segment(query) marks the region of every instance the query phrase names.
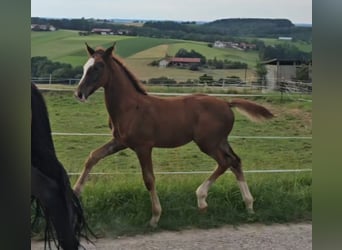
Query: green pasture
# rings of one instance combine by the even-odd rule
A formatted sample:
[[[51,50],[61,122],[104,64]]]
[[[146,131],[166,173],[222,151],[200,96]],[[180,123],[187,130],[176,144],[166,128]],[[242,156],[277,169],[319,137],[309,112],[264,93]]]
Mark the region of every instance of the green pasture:
[[[133,73],[141,80],[146,80],[163,76],[175,79],[177,81],[186,81],[189,79],[198,79],[200,75],[207,74],[213,76],[215,80],[232,76],[237,76],[246,81],[251,82],[257,79],[255,69],[258,59],[258,53],[254,51],[241,51],[233,49],[227,49],[211,48],[204,42],[190,41],[171,39],[161,39],[157,38],[102,35],[79,36],[78,31],[64,30],[60,30],[53,32],[31,32],[31,56],[44,56],[53,61],[57,61],[70,64],[74,66],[80,66],[84,64],[87,58],[87,55],[84,44],[86,42],[91,46],[95,47],[100,46],[106,48],[112,45],[115,40],[117,42],[116,53],[119,57],[123,58],[124,62]],[[199,71],[193,71],[182,69],[153,67],[149,65],[152,61],[161,59],[168,55],[173,55],[181,48],[189,50],[194,50],[202,54],[208,59],[226,60],[243,62],[248,64],[248,70],[219,70],[203,69]],[[294,45],[304,51],[312,51],[312,45],[301,42],[290,42]],[[263,41],[268,45],[272,45],[287,42],[274,39],[270,39],[264,38]]]
[[[112,45],[115,40],[117,43],[116,50],[116,54],[121,57],[128,66],[140,79],[145,80],[155,77],[165,76],[176,79],[178,81],[185,81],[189,79],[198,79],[199,75],[208,74],[213,75],[215,79],[223,78],[229,76],[235,75],[244,80],[245,76],[251,81],[255,76],[255,72],[254,68],[257,62],[257,52],[246,52],[230,49],[225,49],[209,48],[206,43],[200,42],[169,39],[165,39],[142,37],[112,36],[95,35],[85,36],[79,36],[77,31],[61,30],[54,32],[31,32],[31,56],[45,56],[52,60],[70,64],[74,66],[80,66],[84,64],[87,58],[87,55],[84,44],[85,42],[94,47],[101,46],[106,48]],[[193,71],[171,68],[161,68],[149,66],[152,61],[164,58],[166,54],[173,55],[181,48],[189,50],[194,50],[204,55],[208,59],[218,59],[244,62],[248,64],[249,68],[246,75],[244,70],[214,70],[204,69],[200,71]]]
[[[284,44],[289,44],[295,46],[300,50],[306,52],[311,52],[312,50],[312,45],[313,44],[302,41],[287,41],[271,38],[259,38],[259,40],[262,40],[265,44],[267,46],[277,45]]]
[[[216,58],[218,60],[239,61],[240,62],[246,63],[250,66],[256,65],[258,58],[258,52],[254,51],[247,51],[245,52],[230,48],[218,48],[208,47],[208,43],[200,42],[190,42],[186,41],[188,42],[183,42],[172,44],[168,50],[169,54],[174,55],[179,49],[183,48],[189,50],[187,51],[193,50],[198,51],[204,56],[208,59],[212,59]]]
[[[228,224],[251,223],[255,222],[268,223],[289,222],[311,220],[311,197],[312,172],[282,173],[246,173],[246,177],[255,200],[255,215],[247,215],[235,178],[229,171],[219,179],[210,190],[208,200],[209,208],[207,213],[202,214],[197,211],[195,190],[210,174],[158,174],[162,172],[212,171],[215,167],[215,162],[201,152],[193,142],[174,149],[154,149],[153,158],[157,187],[163,209],[163,213],[157,230],[176,230],[193,227],[208,228]],[[107,175],[92,175],[86,185],[82,200],[90,226],[98,233],[103,233],[109,236],[142,233],[154,231],[147,224],[151,216],[149,195],[144,186],[138,161],[131,150],[127,149],[101,160],[93,169],[92,173],[111,173]],[[98,133],[104,135],[96,136],[87,136],[57,135],[53,136],[58,157],[69,173],[79,173],[89,152],[110,140],[110,131],[108,127],[108,118],[103,99],[103,93],[99,91],[92,95],[86,103],[80,103],[72,95],[72,91],[43,91],[48,108],[53,132],[76,133]],[[245,170],[298,169],[312,169],[312,139],[280,139],[230,138],[230,144],[241,159]],[[275,114],[275,118],[264,123],[253,123],[235,111],[236,121],[231,136],[312,136],[312,103],[299,100],[295,97],[285,97],[271,96],[248,98],[268,107]],[[77,176],[71,175],[71,183],[75,182]]]

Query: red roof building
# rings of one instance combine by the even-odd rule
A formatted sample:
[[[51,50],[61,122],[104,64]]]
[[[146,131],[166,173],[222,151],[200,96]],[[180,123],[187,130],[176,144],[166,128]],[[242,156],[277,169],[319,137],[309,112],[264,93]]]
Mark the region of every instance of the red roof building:
[[[201,59],[199,58],[186,58],[174,57],[168,60],[172,63],[200,63],[201,61]]]

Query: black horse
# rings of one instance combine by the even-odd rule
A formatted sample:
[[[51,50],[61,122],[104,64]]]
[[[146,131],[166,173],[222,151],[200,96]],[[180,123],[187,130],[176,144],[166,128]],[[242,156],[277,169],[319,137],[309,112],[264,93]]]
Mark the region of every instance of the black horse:
[[[57,158],[51,134],[51,129],[45,102],[37,87],[31,83],[31,193],[32,201],[35,201],[38,207],[38,211],[42,211],[46,221],[45,238],[45,248],[50,245],[50,241],[52,237],[58,249],[71,250],[79,249],[80,243],[80,237],[83,236],[88,240],[86,235],[88,228],[85,221],[82,207],[78,198],[74,193],[70,185],[69,179],[63,166]]]

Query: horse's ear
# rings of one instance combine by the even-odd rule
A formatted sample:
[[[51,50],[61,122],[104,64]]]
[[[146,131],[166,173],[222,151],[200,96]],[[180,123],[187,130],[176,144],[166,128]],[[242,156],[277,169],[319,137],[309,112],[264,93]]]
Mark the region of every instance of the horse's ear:
[[[88,51],[89,56],[92,56],[95,52],[95,50],[90,47],[87,43],[85,43],[87,51]]]
[[[115,49],[116,42],[114,42],[112,46],[106,49],[104,56],[106,57],[110,57]]]

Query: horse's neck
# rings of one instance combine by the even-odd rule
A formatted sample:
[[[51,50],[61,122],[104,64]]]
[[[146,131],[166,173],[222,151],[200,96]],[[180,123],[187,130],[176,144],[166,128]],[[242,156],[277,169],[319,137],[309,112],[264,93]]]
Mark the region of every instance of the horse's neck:
[[[122,67],[115,62],[112,63],[114,64],[110,79],[105,89],[105,98],[107,109],[110,114],[112,119],[117,120],[123,114],[133,107],[135,107],[138,101],[140,95],[135,88],[131,80]]]

